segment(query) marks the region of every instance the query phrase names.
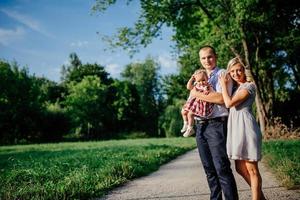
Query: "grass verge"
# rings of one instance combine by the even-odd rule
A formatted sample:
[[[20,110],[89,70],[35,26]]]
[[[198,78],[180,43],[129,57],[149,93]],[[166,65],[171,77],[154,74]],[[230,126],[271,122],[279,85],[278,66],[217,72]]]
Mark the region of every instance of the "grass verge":
[[[300,139],[296,140],[276,140],[264,141],[263,148],[264,160],[270,167],[277,177],[281,182],[283,186],[287,187],[288,189],[292,189],[299,188],[300,184]]]
[[[27,145],[5,146],[0,147],[0,199],[60,199],[86,199],[94,197],[100,197],[109,190],[124,183],[128,180],[148,174],[158,169],[160,165],[167,162],[181,154],[196,147],[194,138],[173,138],[165,139],[149,139],[119,140],[95,142],[82,142],[34,145]]]

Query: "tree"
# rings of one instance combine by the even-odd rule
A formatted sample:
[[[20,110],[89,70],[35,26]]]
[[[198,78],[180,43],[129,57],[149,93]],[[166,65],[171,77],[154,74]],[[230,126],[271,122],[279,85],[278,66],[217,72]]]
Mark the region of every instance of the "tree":
[[[112,83],[112,79],[109,77],[109,73],[106,72],[104,66],[94,63],[96,64],[88,64],[90,63],[82,64],[82,63],[76,53],[71,53],[70,56],[70,65],[68,66],[63,66],[62,69],[62,77],[63,83],[68,83],[73,81],[78,82],[79,82],[86,76],[95,76],[99,77],[102,83],[108,85]]]
[[[115,80],[112,86],[114,89],[114,100],[112,101],[112,105],[117,121],[114,126],[116,126],[118,130],[119,131],[123,131],[121,132],[128,131],[137,130],[139,126],[138,125],[140,115],[139,104],[139,97],[138,92],[135,86],[135,85],[128,81],[123,81]]]
[[[160,127],[162,128],[163,134],[167,137],[174,137],[179,136],[180,130],[182,126],[183,120],[181,114],[181,109],[184,103],[184,101],[176,99],[178,100],[175,100],[174,98],[174,103],[167,106],[163,114],[161,115],[159,119]]]
[[[159,68],[158,66],[150,56],[144,62],[138,63],[134,63],[127,65],[123,73],[121,74],[124,79],[132,83],[136,88],[138,92],[139,98],[139,105],[138,105],[141,117],[138,119],[138,123],[141,129],[145,131],[151,136],[157,135],[158,125],[159,108],[160,100],[159,78],[157,72]]]
[[[114,120],[111,116],[111,111],[107,109],[106,101],[108,88],[105,84],[102,83],[99,77],[95,76],[86,76],[79,82],[70,82],[67,86],[69,90],[69,94],[66,96],[65,103],[66,108],[73,121],[74,125],[73,126],[78,133],[82,135],[87,139],[96,138],[106,138],[105,132],[107,131],[106,122],[108,120]]]
[[[39,97],[39,87],[34,77],[28,76],[28,70],[25,68],[20,69],[16,62],[11,64],[3,61],[0,61],[0,108],[0,125],[1,143],[17,143],[20,141],[28,142],[29,141],[33,141],[38,139],[41,132],[39,125],[39,121],[42,115],[43,107]]]
[[[20,68],[17,63],[8,63],[0,60],[0,111],[0,143],[3,144],[23,143],[32,142],[58,141],[65,134],[69,131],[68,126],[69,120],[63,111],[55,111],[47,109],[47,105],[50,101],[48,92],[46,85],[53,83],[46,79],[29,75],[27,68]]]
[[[39,87],[40,88],[39,97],[40,101],[44,103],[52,103],[61,102],[63,99],[63,93],[64,95],[67,91],[67,89],[64,85],[56,83],[56,82],[48,80],[49,79],[37,77],[32,77],[34,78],[36,83]]]
[[[258,0],[232,0],[228,1],[218,0],[176,0],[172,1],[168,0],[161,1],[151,0],[140,0],[142,10],[141,14],[133,28],[128,27],[120,28],[116,37],[109,41],[114,46],[120,46],[134,53],[139,46],[146,46],[151,43],[152,39],[159,35],[163,25],[172,27],[175,32],[173,39],[177,44],[177,48],[183,52],[183,55],[197,55],[200,46],[204,44],[210,44],[215,47],[219,53],[219,59],[223,65],[233,56],[239,56],[244,58],[247,69],[247,73],[252,74],[258,89],[256,102],[261,129],[264,130],[273,114],[272,112],[274,108],[275,91],[279,89],[285,89],[292,86],[292,90],[300,90],[296,83],[299,82],[299,57],[295,53],[299,46],[299,15],[300,9],[290,0],[272,0],[266,1]],[[93,9],[95,11],[103,11],[108,7],[116,2],[116,0],[96,0]],[[292,84],[286,84],[280,85],[276,84],[279,77],[286,75]],[[279,62],[280,58],[284,62]],[[126,1],[130,4],[131,0]]]
[[[73,73],[71,72],[77,69],[82,65],[81,61],[77,55],[77,54],[73,52],[69,55],[69,59],[70,65],[68,66],[63,65],[62,67],[61,74],[62,74],[61,78],[62,82],[65,82],[69,80],[71,75],[69,74]]]

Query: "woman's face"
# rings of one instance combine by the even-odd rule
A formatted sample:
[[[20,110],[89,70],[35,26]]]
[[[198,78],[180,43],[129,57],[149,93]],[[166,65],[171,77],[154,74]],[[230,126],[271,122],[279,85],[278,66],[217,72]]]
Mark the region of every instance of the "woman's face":
[[[246,79],[244,68],[240,63],[238,63],[234,65],[230,68],[229,73],[233,80],[239,83],[243,83],[247,80]]]

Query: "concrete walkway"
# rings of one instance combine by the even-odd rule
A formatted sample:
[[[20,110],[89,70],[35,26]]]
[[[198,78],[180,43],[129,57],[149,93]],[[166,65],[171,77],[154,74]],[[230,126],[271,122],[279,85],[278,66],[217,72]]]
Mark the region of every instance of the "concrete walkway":
[[[195,149],[160,167],[159,170],[147,176],[129,182],[123,186],[116,189],[104,197],[99,200],[155,200],[159,199],[166,200],[208,200],[210,192],[207,183],[205,174],[200,161],[197,149]],[[279,183],[266,167],[261,162],[259,166],[263,181],[263,190],[268,200],[300,200],[300,190],[287,190],[283,187],[281,187]],[[251,200],[251,195],[250,188],[240,176],[234,173],[237,182],[240,200]],[[232,165],[234,171],[234,165]]]

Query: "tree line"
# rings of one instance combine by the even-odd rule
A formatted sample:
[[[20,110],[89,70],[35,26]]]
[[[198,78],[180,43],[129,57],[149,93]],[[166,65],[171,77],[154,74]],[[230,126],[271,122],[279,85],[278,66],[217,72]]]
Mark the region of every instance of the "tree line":
[[[143,136],[152,137],[165,136],[165,131],[159,128],[159,117],[164,106],[161,84],[162,81],[158,74],[159,66],[151,57],[146,58],[142,63],[132,63],[127,65],[121,76],[123,80],[113,79],[105,70],[104,66],[97,64],[82,63],[76,53],[70,53],[70,65],[62,66],[61,77],[61,83],[56,83],[45,78],[37,77],[29,74],[28,69],[19,67],[15,62],[11,63],[1,60],[0,65],[1,88],[0,95],[0,128],[1,144],[9,144],[33,142],[45,142],[60,141],[67,135],[81,139],[87,140],[94,139],[108,139],[117,137],[119,134],[123,134],[135,132]]]
[[[165,1],[141,0],[141,15],[134,27],[126,27],[120,28],[116,38],[104,38],[114,47],[121,47],[134,53],[139,50],[140,46],[146,46],[151,43],[152,39],[160,35],[161,28],[165,25],[173,28],[174,32],[173,39],[176,43],[176,49],[180,52],[178,60],[179,74],[162,77],[158,75],[159,66],[155,60],[149,57],[140,63],[133,63],[126,65],[120,80],[111,78],[103,66],[96,64],[82,63],[75,53],[70,54],[70,64],[62,67],[61,82],[57,83],[43,78],[30,75],[26,68],[20,68],[16,63],[0,62],[0,128],[1,144],[9,144],[27,142],[42,142],[59,141],[67,135],[72,135],[82,139],[105,139],[114,138],[123,133],[130,133],[134,132],[138,135],[153,137],[177,136],[182,122],[180,116],[180,109],[188,95],[185,85],[192,72],[200,67],[198,53],[200,46],[209,44],[217,49],[219,66],[224,68],[228,60],[237,55],[242,57],[246,60],[247,70],[252,74],[258,89],[255,109],[262,131],[273,125],[272,118],[281,117],[284,124],[300,127],[300,107],[296,106],[300,97],[300,75],[299,71],[300,33],[300,9],[290,0],[272,0],[268,1],[246,0],[232,0],[228,1],[214,0]],[[118,1],[111,1],[95,0],[94,12],[104,12],[107,7]]]

